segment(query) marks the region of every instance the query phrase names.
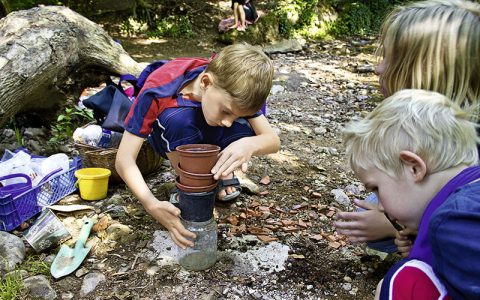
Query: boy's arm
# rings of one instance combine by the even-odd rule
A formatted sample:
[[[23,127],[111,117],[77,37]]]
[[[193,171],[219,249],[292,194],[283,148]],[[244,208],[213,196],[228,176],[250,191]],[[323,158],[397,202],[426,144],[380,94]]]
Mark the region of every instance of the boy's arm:
[[[261,115],[255,118],[247,119],[256,135],[254,136],[242,138],[232,143],[221,152],[218,160],[212,171],[214,174],[215,179],[228,176],[231,173],[237,168],[241,166],[243,171],[246,171],[248,161],[250,160],[252,156],[269,154],[277,152],[280,148],[280,139],[271,126],[265,116]]]
[[[117,153],[115,165],[117,171],[136,197],[142,204],[147,212],[166,228],[169,231],[173,241],[179,246],[183,248],[194,245],[188,238],[195,238],[196,235],[186,230],[179,219],[180,210],[167,201],[159,201],[152,193],[148,187],[136,163],[136,159],[143,143],[144,139],[135,135],[125,131]]]

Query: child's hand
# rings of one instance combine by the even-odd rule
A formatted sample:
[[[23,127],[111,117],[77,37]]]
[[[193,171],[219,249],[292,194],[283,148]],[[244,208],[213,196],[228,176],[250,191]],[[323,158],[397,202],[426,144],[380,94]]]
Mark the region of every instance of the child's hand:
[[[185,229],[179,218],[180,214],[180,210],[172,204],[168,202],[164,201],[155,201],[153,205],[147,208],[148,213],[153,217],[169,231],[172,239],[177,245],[183,249],[187,247],[192,247],[194,244],[192,240],[196,238],[195,234]]]
[[[247,172],[248,162],[250,161],[253,151],[251,147],[246,139],[241,139],[232,143],[227,147],[219,154],[219,158],[216,164],[211,171],[213,173],[216,180],[227,177],[237,168],[241,166],[242,171]]]
[[[365,211],[351,212],[340,212],[336,214],[338,221],[334,222],[334,225],[338,233],[348,236],[348,240],[353,243],[357,243],[382,239],[388,237],[394,237],[396,233],[395,229],[382,212],[379,211],[377,205],[361,200],[355,199],[354,201],[357,206],[366,209]]]
[[[408,256],[411,250],[413,243],[411,236],[417,234],[417,232],[411,229],[407,228],[404,229],[396,233],[395,241],[394,241],[398,249],[399,254],[404,258]]]

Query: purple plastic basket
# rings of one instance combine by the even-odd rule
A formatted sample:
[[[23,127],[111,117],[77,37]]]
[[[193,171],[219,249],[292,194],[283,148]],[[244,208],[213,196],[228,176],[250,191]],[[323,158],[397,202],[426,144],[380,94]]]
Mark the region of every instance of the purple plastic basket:
[[[70,163],[70,167],[68,171],[63,173],[59,173],[60,169],[56,170],[44,177],[38,185],[20,194],[16,194],[0,195],[0,231],[11,231],[30,218],[41,211],[42,207],[54,204],[67,195],[73,193],[76,189],[75,185],[76,179],[74,175],[75,171],[82,167],[82,163],[80,157],[75,157]]]

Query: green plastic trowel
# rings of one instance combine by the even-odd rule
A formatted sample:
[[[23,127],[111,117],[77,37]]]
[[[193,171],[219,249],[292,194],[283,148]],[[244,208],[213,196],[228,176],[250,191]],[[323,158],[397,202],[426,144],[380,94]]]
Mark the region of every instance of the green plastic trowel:
[[[55,278],[59,278],[70,274],[76,270],[81,264],[88,254],[92,246],[85,246],[86,241],[90,234],[92,228],[95,222],[92,218],[87,218],[84,223],[81,229],[80,233],[73,249],[66,245],[62,245],[60,250],[56,256],[50,268],[52,276]]]

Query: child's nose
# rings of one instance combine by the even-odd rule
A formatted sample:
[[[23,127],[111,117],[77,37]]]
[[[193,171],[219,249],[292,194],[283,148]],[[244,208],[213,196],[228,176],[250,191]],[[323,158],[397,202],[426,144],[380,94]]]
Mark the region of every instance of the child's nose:
[[[227,127],[231,127],[233,122],[233,121],[227,119],[223,119],[225,120],[221,120],[223,121],[221,122],[223,126]]]

